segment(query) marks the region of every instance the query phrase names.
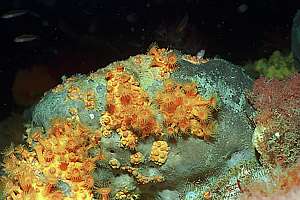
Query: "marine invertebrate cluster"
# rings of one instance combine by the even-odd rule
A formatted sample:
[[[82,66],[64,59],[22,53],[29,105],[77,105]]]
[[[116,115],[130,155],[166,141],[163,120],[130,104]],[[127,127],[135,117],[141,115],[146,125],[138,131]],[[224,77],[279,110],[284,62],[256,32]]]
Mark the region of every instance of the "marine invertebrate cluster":
[[[132,131],[128,130],[123,131],[121,128],[117,129],[118,134],[122,137],[120,138],[122,147],[132,149],[134,149],[137,144],[138,140],[138,138]]]
[[[208,62],[209,60],[207,59],[202,58],[204,57],[199,58],[198,56],[187,55],[183,55],[182,58],[184,60],[189,62],[193,64],[203,64]]]
[[[153,57],[151,65],[153,67],[159,67],[160,69],[160,75],[163,77],[168,77],[170,73],[174,71],[175,70],[177,66],[177,62],[178,58],[176,54],[175,53],[171,51],[171,52],[164,48],[159,48],[155,45],[154,45],[149,49],[148,54]]]
[[[52,127],[47,132],[47,137],[42,134],[41,130],[37,129],[28,130],[29,134],[27,141],[32,147],[32,151],[22,146],[18,146],[10,153],[6,155],[3,166],[8,176],[0,179],[5,186],[4,192],[7,198],[32,199],[93,199],[92,189],[94,184],[91,174],[95,168],[95,161],[101,157],[89,157],[87,151],[90,147],[94,146],[93,139],[96,135],[92,133],[81,124],[77,123],[73,124],[65,120],[57,119],[52,122]],[[70,191],[63,190],[67,187]],[[61,187],[63,182],[65,186]]]
[[[145,158],[143,154],[141,152],[137,152],[133,154],[130,156],[130,163],[134,165],[137,165],[143,163]]]
[[[157,135],[161,133],[161,129],[155,118],[155,114],[150,104],[149,97],[143,89],[138,86],[140,84],[135,80],[134,80],[133,76],[124,71],[124,66],[118,66],[113,70],[109,71],[106,75],[107,81],[107,111],[102,115],[111,117],[110,124],[104,127],[107,129],[113,129],[117,130],[122,135],[123,141],[124,146],[127,146],[131,148],[134,147],[136,139],[130,132],[121,132],[127,130],[133,130],[135,134],[142,138],[149,136],[150,134]],[[105,121],[102,118],[101,121]]]
[[[108,82],[107,91],[107,112],[103,113],[100,124],[101,123],[106,131],[113,129],[117,130],[121,137],[121,142],[124,147],[134,148],[137,143],[139,137],[144,138],[150,135],[163,135],[162,130],[162,125],[158,123],[155,117],[155,111],[152,105],[156,103],[159,107],[159,111],[163,114],[165,120],[163,125],[167,127],[167,132],[171,135],[180,132],[186,132],[191,131],[192,134],[205,139],[211,137],[214,130],[213,114],[217,109],[217,99],[215,95],[208,100],[206,100],[198,94],[197,88],[196,84],[192,83],[180,84],[175,82],[170,79],[166,79],[163,90],[156,94],[156,99],[151,101],[148,96],[134,79],[133,76],[127,73],[125,67],[118,63],[115,68],[106,74],[106,78]],[[163,78],[165,73],[170,73],[176,69],[178,56],[173,52],[169,52],[165,49],[159,49],[155,46],[149,50],[148,54],[153,58],[150,66],[159,67],[162,73]]]
[[[213,118],[214,113],[217,109],[217,97],[213,95],[210,99],[206,100],[198,94],[197,88],[196,84],[192,83],[180,84],[170,80],[165,81],[164,89],[157,94],[156,100],[161,112],[163,113],[165,126],[169,135],[186,134],[190,132],[192,135],[203,138],[207,140],[212,137],[214,132],[214,128],[215,124]]]
[[[131,174],[135,177],[138,183],[144,185],[150,183],[159,183],[164,182],[165,178],[164,177],[160,175],[148,176],[143,175],[139,170],[139,168],[135,167],[127,166],[123,166],[120,168],[124,171],[126,171]]]
[[[108,187],[105,188],[101,188],[97,189],[97,193],[99,193],[101,195],[102,199],[103,200],[109,200],[110,199],[109,195],[111,191],[111,188],[106,188]]]
[[[93,90],[89,90],[85,92],[81,92],[79,87],[74,85],[71,85],[68,89],[68,98],[72,100],[81,100],[83,101],[86,108],[89,109],[94,109],[95,107],[96,98],[95,100],[95,94]]]
[[[168,155],[169,149],[169,147],[166,141],[155,141],[152,146],[151,152],[150,155],[150,160],[159,165],[161,165],[165,163]]]
[[[140,197],[140,195],[138,194],[133,194],[126,190],[122,190],[122,191],[117,192],[115,196],[115,199],[118,200],[125,200],[129,199],[133,200],[141,198]]]

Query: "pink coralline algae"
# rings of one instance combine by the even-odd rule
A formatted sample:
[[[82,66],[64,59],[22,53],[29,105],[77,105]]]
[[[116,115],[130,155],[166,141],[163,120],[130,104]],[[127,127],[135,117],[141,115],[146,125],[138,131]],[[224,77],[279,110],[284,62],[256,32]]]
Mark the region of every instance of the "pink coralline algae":
[[[286,166],[294,162],[299,155],[300,149],[300,74],[298,73],[288,79],[280,81],[278,80],[269,80],[265,78],[260,78],[255,81],[250,100],[258,112],[255,118],[255,121],[257,126],[253,138],[253,144],[261,155],[261,161],[269,166],[279,165]]]

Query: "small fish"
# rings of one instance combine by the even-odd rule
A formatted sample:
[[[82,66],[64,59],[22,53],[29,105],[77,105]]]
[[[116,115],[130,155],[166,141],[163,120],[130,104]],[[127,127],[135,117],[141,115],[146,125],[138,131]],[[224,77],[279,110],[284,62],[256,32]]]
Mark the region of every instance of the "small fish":
[[[202,49],[198,52],[197,52],[196,56],[198,59],[202,59],[204,57],[205,53],[205,49]]]
[[[10,11],[6,13],[1,16],[2,19],[9,19],[25,15],[26,14],[30,15],[37,18],[41,18],[42,17],[38,14],[32,11],[28,10],[13,10],[11,11]]]
[[[237,12],[241,14],[246,12],[248,9],[248,5],[246,4],[242,4],[237,7]]]
[[[18,37],[14,38],[14,42],[17,43],[29,42],[40,38],[40,37],[36,35],[24,34],[25,35],[16,36]]]
[[[1,16],[2,19],[7,19],[14,18],[20,16],[21,16],[28,13],[30,11],[26,10],[14,10],[10,11],[6,13]]]

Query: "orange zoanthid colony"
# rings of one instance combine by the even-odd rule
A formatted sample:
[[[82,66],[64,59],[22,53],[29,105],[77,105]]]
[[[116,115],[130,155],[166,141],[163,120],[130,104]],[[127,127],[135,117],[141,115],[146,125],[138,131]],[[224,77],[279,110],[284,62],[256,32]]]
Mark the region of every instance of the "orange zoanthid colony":
[[[102,116],[100,122],[103,129],[104,135],[110,135],[111,130],[117,130],[121,138],[121,145],[126,148],[134,149],[138,142],[139,138],[144,138],[148,136],[162,136],[167,134],[170,136],[180,133],[186,134],[190,133],[195,136],[200,137],[206,140],[212,137],[214,131],[215,123],[213,119],[213,115],[217,109],[217,98],[214,96],[207,100],[199,95],[197,89],[197,85],[194,83],[179,84],[169,78],[168,74],[174,71],[178,66],[177,61],[178,59],[176,54],[165,49],[159,49],[154,45],[147,54],[153,58],[150,67],[159,67],[161,76],[165,84],[163,90],[157,92],[156,99],[151,100],[146,92],[139,86],[139,82],[135,80],[134,76],[128,73],[122,64],[116,64],[116,67],[106,73],[107,87],[107,110]],[[156,118],[157,111],[164,115],[164,123],[160,124]],[[152,108],[159,106],[158,110]]]
[[[4,193],[8,199],[26,199],[30,200],[35,199],[40,200],[49,199],[67,199],[93,199],[92,189],[94,184],[92,173],[95,168],[95,161],[103,159],[102,154],[91,158],[87,153],[89,148],[97,145],[99,139],[99,135],[91,132],[79,123],[73,123],[63,120],[58,119],[53,121],[52,126],[47,132],[47,136],[43,136],[40,130],[36,130],[32,131],[27,139],[28,143],[32,145],[33,151],[29,151],[23,146],[17,146],[14,150],[6,151],[6,156],[3,162],[4,169],[8,176],[3,177],[1,181],[4,183]],[[64,188],[60,188],[60,185],[64,185]]]
[[[167,49],[163,48],[159,48],[155,45],[151,47],[148,52],[148,55],[152,56],[153,59],[152,60],[151,67],[160,67],[160,74],[162,77],[166,77],[177,68],[177,55],[173,52],[171,51],[170,53]]]
[[[215,123],[213,120],[213,115],[217,108],[217,98],[214,96],[207,100],[202,97],[198,94],[196,84],[192,83],[182,84],[176,83],[170,80],[165,81],[164,89],[157,94],[156,101],[159,106],[160,110],[164,117],[164,124],[166,128],[166,131],[171,137],[180,133],[185,134],[190,133],[195,136],[203,138],[204,140],[208,140],[214,132]]]
[[[138,82],[134,78],[133,76],[124,71],[124,66],[118,66],[113,70],[109,71],[106,75],[107,83],[107,111],[102,116],[100,120],[101,127],[105,130],[102,131],[105,133],[112,129],[117,130],[117,131],[121,137],[121,144],[125,147],[132,149],[136,146],[138,137],[144,138],[150,135],[150,134],[155,135],[161,134],[161,128],[155,117],[155,113],[151,106],[151,102],[146,92],[140,87]]]
[[[217,97],[213,95],[210,99],[206,100],[198,94],[197,85],[193,83],[180,84],[170,79],[164,79],[164,89],[157,94],[156,98],[156,102],[159,106],[160,110],[164,117],[164,126],[167,130],[163,130],[170,136],[173,136],[179,133],[185,134],[190,133],[195,136],[200,137],[206,140],[211,139],[216,124],[213,120],[213,115],[217,109]],[[161,68],[161,76],[165,76],[174,71],[178,66],[177,62],[178,60],[177,55],[173,52],[168,52],[168,50],[164,48],[160,49],[155,44],[147,53],[153,57],[152,67],[156,66]],[[209,60],[201,58],[196,58],[195,56],[183,55],[181,59],[188,61],[194,64],[206,63]]]
[[[152,146],[152,147],[150,155],[150,160],[159,165],[161,165],[165,163],[168,156],[169,148],[168,143],[165,141],[155,141]]]

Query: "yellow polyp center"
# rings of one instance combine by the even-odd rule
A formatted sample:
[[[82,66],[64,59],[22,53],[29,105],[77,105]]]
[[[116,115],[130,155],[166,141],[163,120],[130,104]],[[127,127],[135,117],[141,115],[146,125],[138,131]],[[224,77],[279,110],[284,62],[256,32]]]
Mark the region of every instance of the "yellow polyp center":
[[[197,113],[197,117],[200,118],[198,119],[204,121],[208,120],[209,116],[208,111],[200,111]]]

